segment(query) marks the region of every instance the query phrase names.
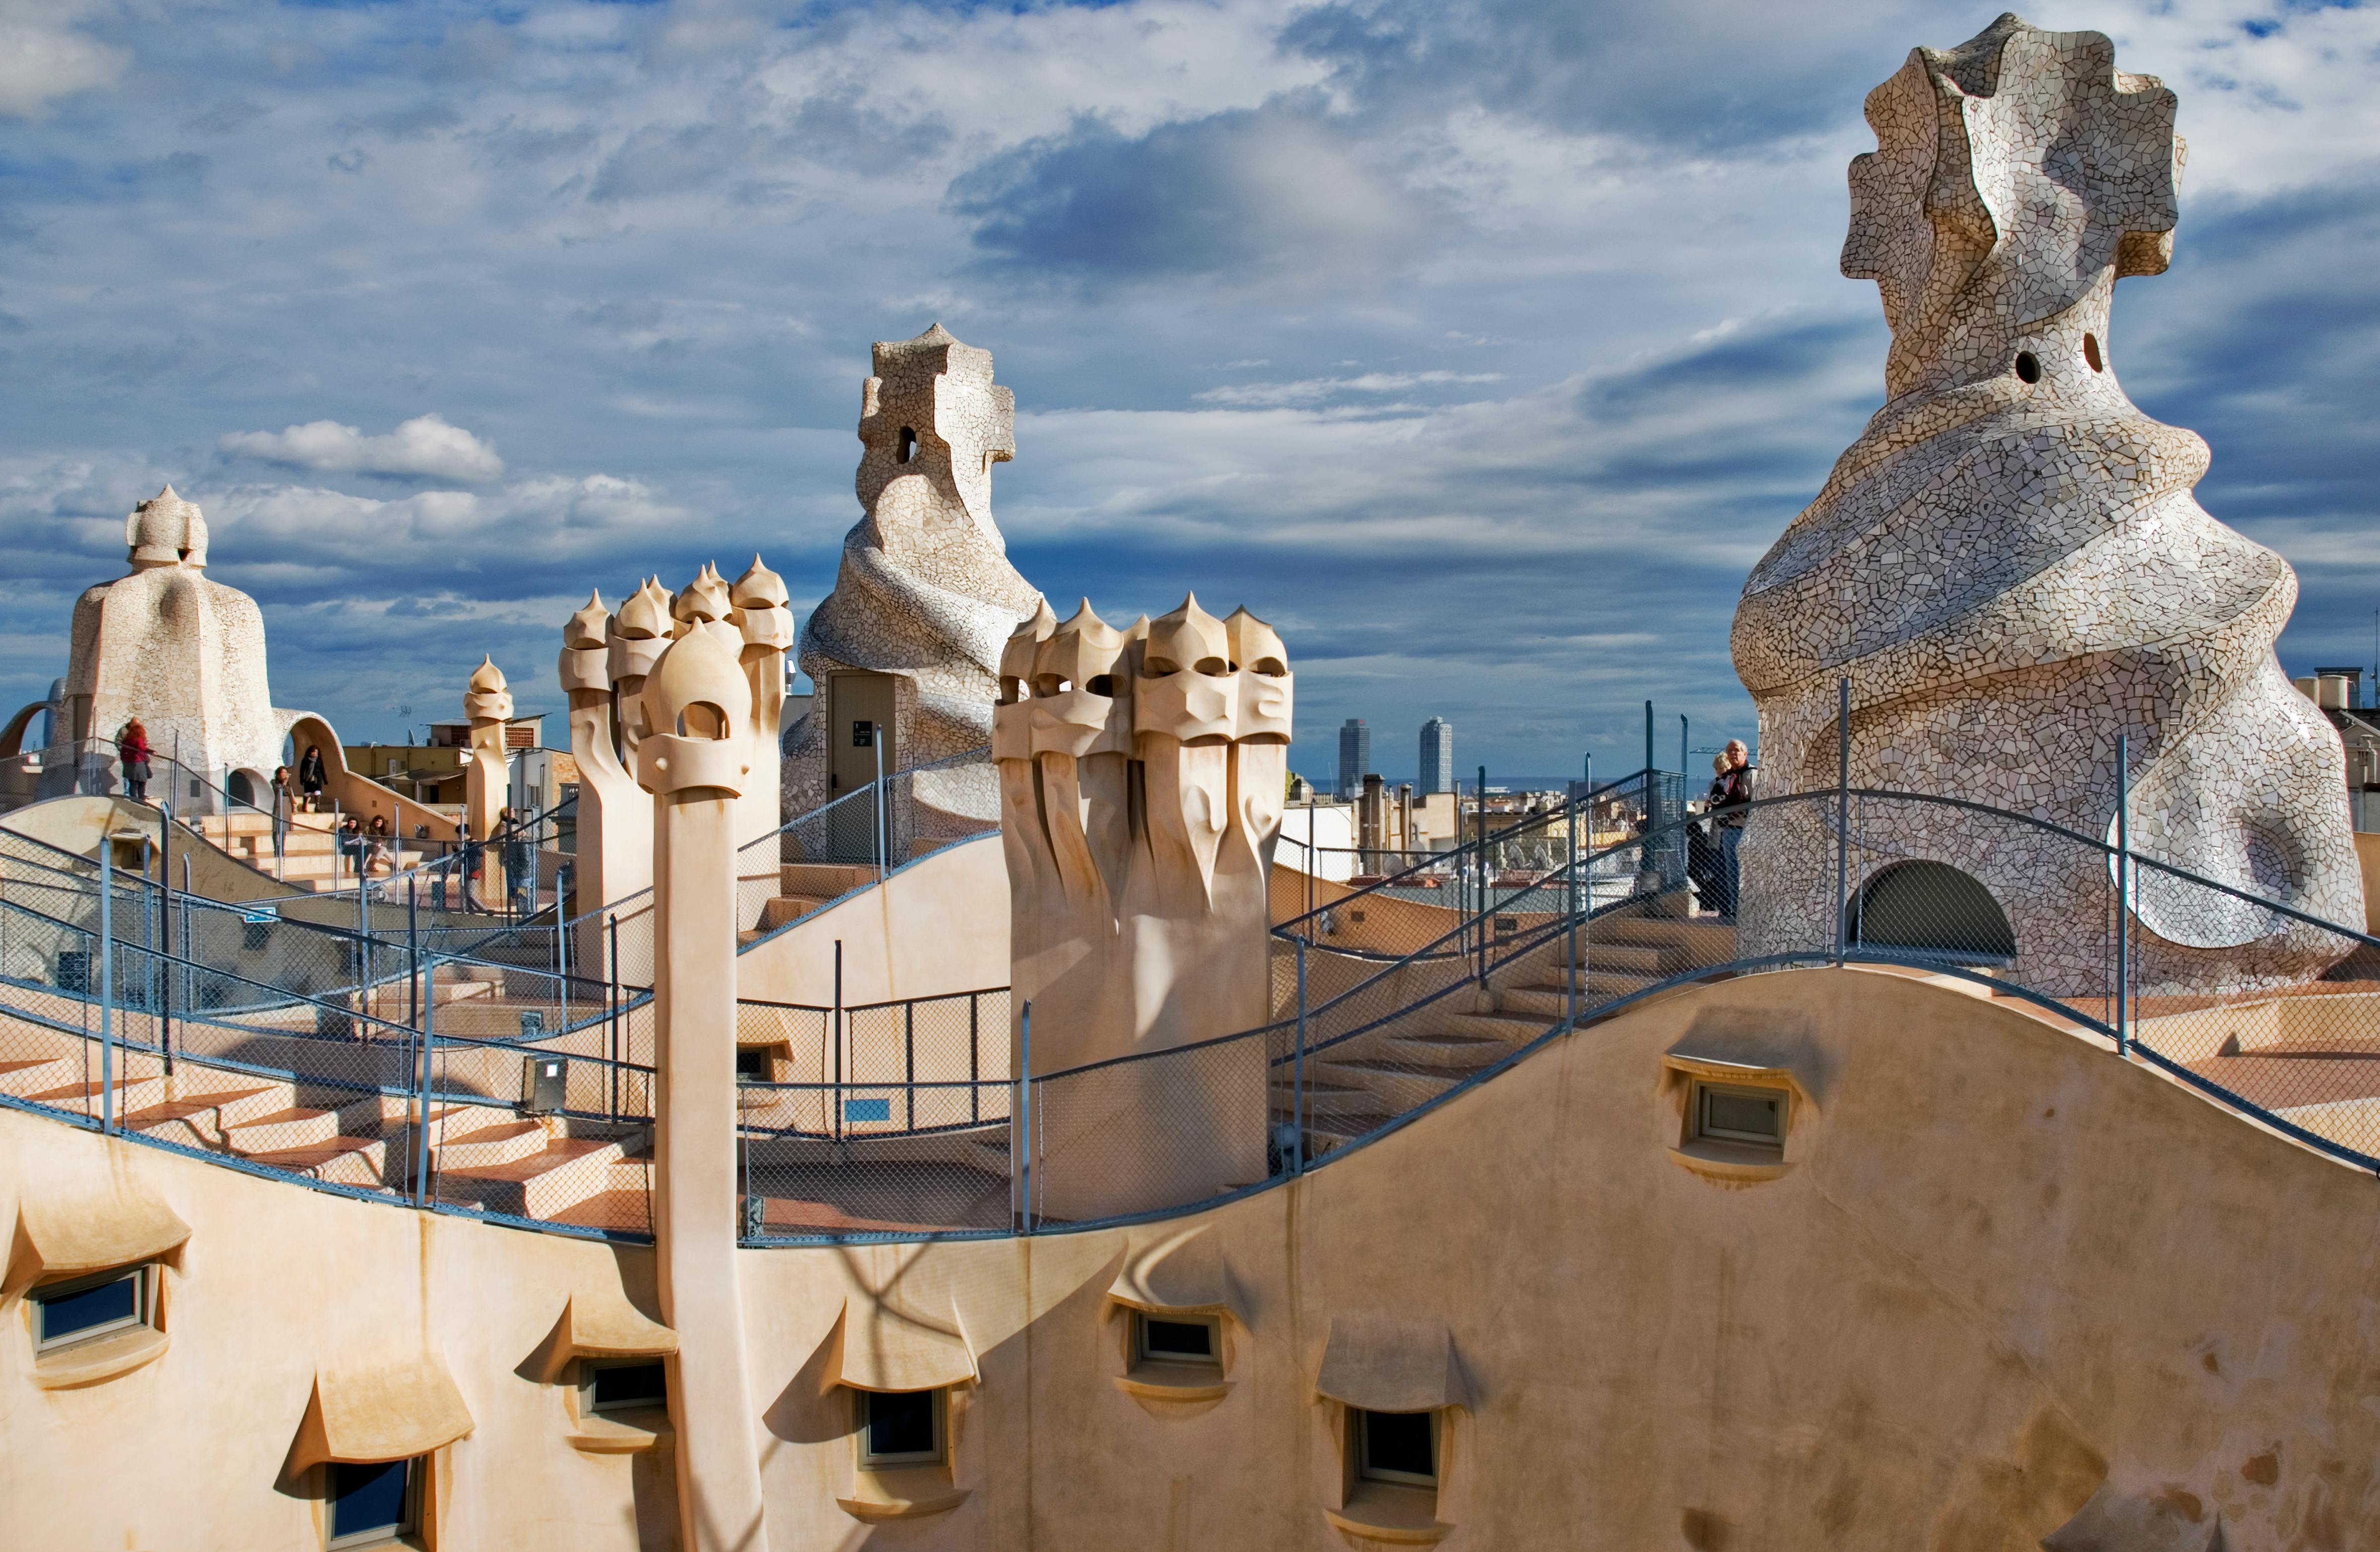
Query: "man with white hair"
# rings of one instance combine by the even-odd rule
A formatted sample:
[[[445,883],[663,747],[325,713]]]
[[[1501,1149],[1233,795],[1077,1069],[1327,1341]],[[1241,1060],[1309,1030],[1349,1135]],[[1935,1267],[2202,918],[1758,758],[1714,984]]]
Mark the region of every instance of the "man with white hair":
[[[1714,784],[1714,800],[1711,806],[1720,847],[1722,885],[1718,905],[1722,920],[1734,920],[1740,898],[1740,847],[1746,811],[1754,796],[1757,769],[1751,762],[1747,746],[1740,740],[1730,740],[1723,752],[1724,769]]]

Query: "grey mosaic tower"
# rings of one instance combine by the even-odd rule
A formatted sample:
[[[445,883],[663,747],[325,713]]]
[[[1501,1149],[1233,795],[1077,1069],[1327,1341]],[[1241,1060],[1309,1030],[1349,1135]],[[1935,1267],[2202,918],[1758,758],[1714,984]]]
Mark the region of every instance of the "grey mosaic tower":
[[[1453,738],[1453,726],[1442,718],[1433,716],[1421,726],[1419,737],[1418,793],[1423,796],[1455,791]]]
[[[1337,795],[1342,798],[1351,798],[1361,790],[1363,776],[1371,770],[1370,732],[1364,720],[1352,718],[1344,722],[1340,733]]]

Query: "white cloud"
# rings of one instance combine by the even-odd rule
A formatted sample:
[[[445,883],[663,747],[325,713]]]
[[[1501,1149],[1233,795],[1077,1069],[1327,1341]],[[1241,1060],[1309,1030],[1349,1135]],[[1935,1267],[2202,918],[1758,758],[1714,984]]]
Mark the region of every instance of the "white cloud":
[[[358,428],[326,419],[289,427],[282,432],[238,432],[221,438],[223,450],[276,463],[330,472],[358,472],[427,476],[478,483],[501,478],[505,467],[491,444],[432,412],[400,423],[389,435],[365,436]]]
[[[1193,397],[1201,402],[1229,406],[1274,406],[1312,405],[1342,394],[1393,394],[1426,385],[1474,385],[1502,381],[1501,373],[1458,373],[1448,370],[1404,373],[1367,373],[1347,378],[1318,378],[1288,382],[1224,386],[1198,393]]]
[[[130,58],[128,52],[99,42],[69,26],[85,7],[55,0],[7,0],[0,5],[0,115],[31,118],[43,117],[55,99],[114,83]]]

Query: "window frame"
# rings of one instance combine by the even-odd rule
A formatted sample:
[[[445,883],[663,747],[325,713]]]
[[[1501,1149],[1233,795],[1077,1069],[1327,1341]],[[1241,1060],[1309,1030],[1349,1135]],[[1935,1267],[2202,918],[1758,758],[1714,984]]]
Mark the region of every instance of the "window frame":
[[[875,1391],[854,1388],[856,1435],[859,1468],[868,1471],[894,1471],[944,1465],[948,1460],[948,1386],[919,1391]],[[929,1451],[879,1454],[870,1448],[872,1398],[881,1395],[929,1396],[932,1421],[933,1445]]]
[[[112,1268],[29,1289],[26,1299],[32,1306],[32,1333],[37,1359],[142,1327],[155,1327],[156,1302],[156,1262],[145,1261],[128,1267]],[[135,1281],[135,1307],[133,1316],[54,1336],[45,1335],[46,1306],[54,1299],[89,1291],[123,1280]]]
[[[1222,1336],[1220,1317],[1212,1315],[1180,1313],[1153,1314],[1145,1310],[1133,1310],[1132,1352],[1133,1363],[1168,1363],[1220,1369],[1222,1363]],[[1200,1327],[1208,1333],[1208,1350],[1205,1355],[1151,1348],[1149,1338],[1150,1323]]]
[[[579,1396],[581,1416],[612,1416],[629,1412],[666,1409],[669,1392],[666,1360],[660,1355],[603,1359],[580,1359]],[[660,1394],[654,1398],[604,1402],[597,1400],[596,1375],[604,1371],[646,1367],[659,1368],[662,1376]]]
[[[1782,1085],[1753,1085],[1698,1079],[1694,1083],[1689,1109],[1689,1136],[1691,1141],[1772,1150],[1781,1154],[1791,1122],[1792,1090]],[[1777,1128],[1774,1134],[1756,1134],[1714,1127],[1707,1119],[1707,1097],[1712,1095],[1761,1100],[1777,1106]]]
[[[431,1456],[426,1454],[400,1458],[406,1469],[406,1481],[400,1516],[395,1526],[376,1526],[341,1534],[335,1534],[338,1471],[342,1465],[388,1465],[401,1462],[324,1462],[323,1467],[323,1546],[326,1552],[344,1552],[347,1549],[399,1545],[421,1534]]]
[[[1440,1409],[1432,1409],[1417,1413],[1378,1413],[1368,1409],[1350,1408],[1353,1417],[1354,1474],[1358,1483],[1376,1482],[1392,1485],[1437,1489],[1439,1485],[1442,1444]],[[1431,1473],[1426,1476],[1382,1467],[1378,1469],[1369,1463],[1370,1422],[1375,1415],[1420,1416],[1427,1420]]]

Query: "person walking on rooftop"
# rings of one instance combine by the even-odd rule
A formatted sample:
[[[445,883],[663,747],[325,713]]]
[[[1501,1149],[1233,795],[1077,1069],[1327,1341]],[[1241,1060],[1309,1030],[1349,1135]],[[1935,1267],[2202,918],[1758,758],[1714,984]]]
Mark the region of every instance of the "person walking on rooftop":
[[[146,786],[151,777],[151,746],[144,727],[135,716],[124,723],[116,737],[117,753],[128,796],[136,802],[146,803]]]
[[[308,812],[319,812],[322,795],[327,785],[326,765],[319,746],[310,745],[298,768],[298,781]]]
[[[296,800],[292,773],[289,767],[284,765],[276,767],[272,778],[271,809],[274,855],[277,859],[285,855],[288,831]]]
[[[1721,758],[1726,768],[1713,780],[1711,810],[1714,815],[1721,853],[1721,889],[1720,912],[1724,920],[1734,920],[1739,906],[1741,888],[1740,846],[1747,810],[1755,796],[1756,767],[1752,764],[1746,746],[1741,740],[1730,740]]]
[[[534,861],[527,827],[520,817],[508,807],[501,811],[495,837],[503,843],[500,857],[504,872],[509,908],[516,916],[526,915],[528,903],[534,897],[532,871]]]

